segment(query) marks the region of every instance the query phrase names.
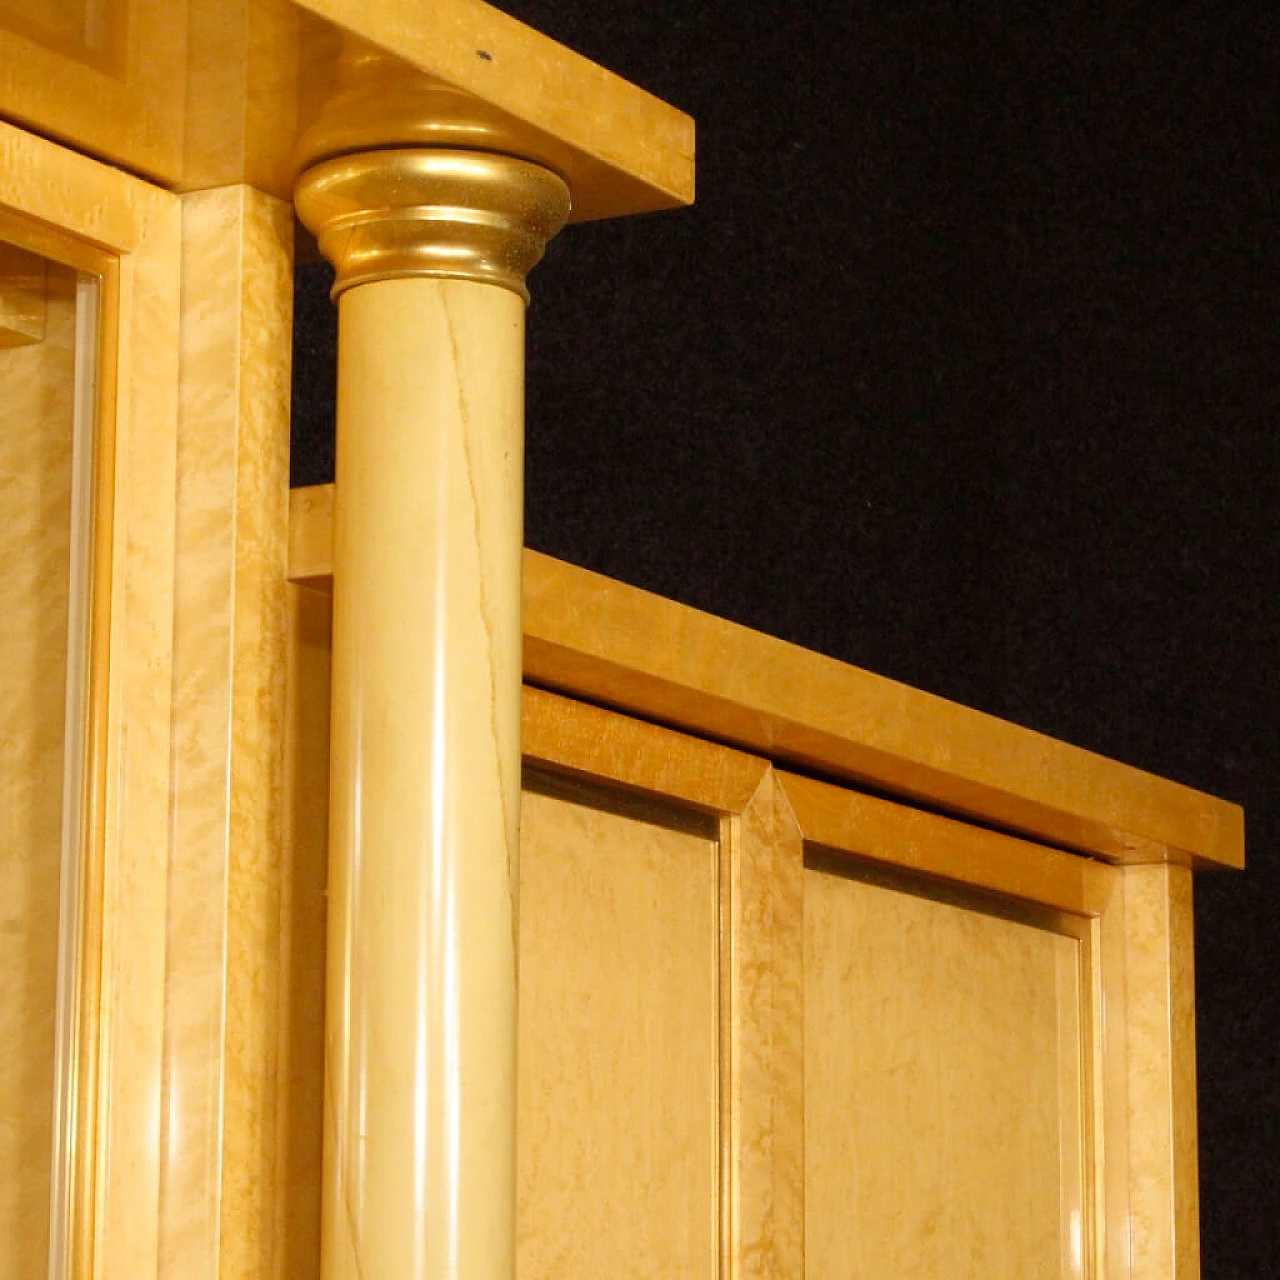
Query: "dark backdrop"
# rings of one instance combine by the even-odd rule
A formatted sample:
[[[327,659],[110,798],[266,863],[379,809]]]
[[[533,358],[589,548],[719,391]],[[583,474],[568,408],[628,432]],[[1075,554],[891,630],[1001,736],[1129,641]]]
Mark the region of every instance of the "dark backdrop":
[[[694,210],[573,229],[556,241],[533,278],[529,360],[527,542],[534,547],[1245,804],[1250,871],[1198,880],[1197,900],[1203,1263],[1208,1278],[1280,1275],[1280,1064],[1275,913],[1280,903],[1280,697],[1277,693],[1280,560],[1280,287],[1276,235],[1280,22],[1274,5],[1117,5],[1085,19],[1074,6],[968,5],[730,0],[675,6],[516,0],[509,11],[695,115],[699,130],[699,199]],[[322,267],[300,271],[294,482],[332,478],[333,328]]]

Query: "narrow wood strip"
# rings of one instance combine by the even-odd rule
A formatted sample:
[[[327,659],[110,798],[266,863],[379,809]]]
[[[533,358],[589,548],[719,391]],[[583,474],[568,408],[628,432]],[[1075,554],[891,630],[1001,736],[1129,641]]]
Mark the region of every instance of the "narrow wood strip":
[[[1082,857],[1053,850],[908,807],[791,774],[778,775],[806,841],[842,853],[1083,916],[1100,915],[1111,892],[1115,871]]]
[[[544,764],[724,814],[737,813],[746,807],[768,766],[762,760],[526,685],[523,692],[522,747],[525,763]]]
[[[738,1280],[768,1280],[802,1275],[804,1268],[804,1070],[803,1047],[804,874],[803,839],[771,770],[741,814],[722,823],[722,982],[724,1008],[722,1053],[723,1275]]]

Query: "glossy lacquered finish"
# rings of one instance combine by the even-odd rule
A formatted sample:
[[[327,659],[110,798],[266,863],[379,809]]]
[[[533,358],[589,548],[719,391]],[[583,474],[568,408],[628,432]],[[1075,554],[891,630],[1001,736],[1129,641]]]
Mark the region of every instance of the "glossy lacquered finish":
[[[516,157],[446,148],[390,149],[327,159],[302,175],[295,194],[300,216],[315,231],[322,252],[335,265],[334,297],[359,284],[407,276],[466,279],[510,289],[527,302],[526,276],[542,258],[546,242],[562,228],[570,212],[570,190],[558,175]]]
[[[356,1280],[361,1276],[504,1277],[511,1275],[514,1222],[515,1048],[515,942],[518,859],[520,630],[519,603],[524,303],[514,292],[475,282],[408,278],[361,285],[340,298],[338,469],[341,497],[336,514],[328,979],[324,1273],[328,1280]]]

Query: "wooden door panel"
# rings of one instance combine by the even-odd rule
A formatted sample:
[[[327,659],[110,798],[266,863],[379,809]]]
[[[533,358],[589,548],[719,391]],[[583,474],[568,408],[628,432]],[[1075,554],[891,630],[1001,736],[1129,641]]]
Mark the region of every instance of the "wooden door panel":
[[[700,830],[665,824],[659,811],[646,816],[618,811],[606,793],[551,794],[549,789],[528,789],[523,798],[520,889],[519,1162],[520,1275],[527,1279],[618,1274],[661,1280],[673,1275],[712,1280],[716,1273],[718,1075],[718,853],[714,822]]]
[[[828,864],[809,865],[805,874],[805,1023],[806,1275],[827,1280],[1012,1276],[1053,1278],[1081,1275],[1083,1185],[1082,968],[1079,939],[1004,912],[987,912],[979,900],[933,895],[922,882],[859,878]]]

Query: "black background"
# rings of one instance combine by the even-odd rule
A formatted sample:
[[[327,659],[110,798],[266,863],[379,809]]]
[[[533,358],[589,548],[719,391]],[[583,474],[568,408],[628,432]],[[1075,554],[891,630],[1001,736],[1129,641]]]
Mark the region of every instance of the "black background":
[[[1280,277],[1276,231],[1280,18],[1272,5],[1022,6],[716,0],[682,7],[522,0],[501,7],[693,114],[698,122],[698,202],[693,210],[573,228],[555,241],[531,281],[526,542],[550,553],[1245,804],[1250,870],[1197,880],[1197,974],[1204,1275],[1211,1278],[1280,1276],[1280,1050],[1277,1040],[1280,880],[1280,604]],[[322,267],[299,271],[294,483],[332,479],[333,324]]]

